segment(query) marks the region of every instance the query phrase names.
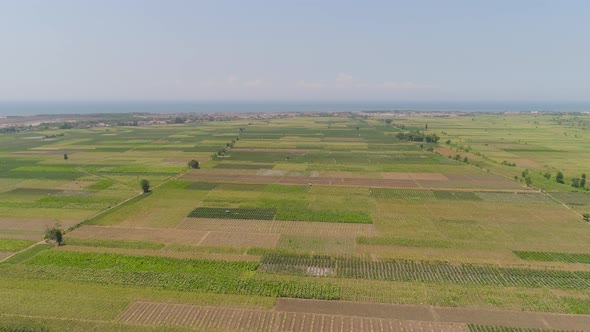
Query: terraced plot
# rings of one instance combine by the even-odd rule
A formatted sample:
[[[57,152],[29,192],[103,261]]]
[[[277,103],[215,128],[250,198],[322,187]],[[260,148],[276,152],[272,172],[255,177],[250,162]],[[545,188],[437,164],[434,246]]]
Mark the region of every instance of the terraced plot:
[[[375,236],[379,234],[376,228],[370,224],[327,223],[322,223],[298,221],[297,222],[287,221],[238,220],[224,219],[204,219],[186,218],[183,222],[178,225],[176,229],[181,230],[190,230],[202,232],[214,231],[241,234],[250,232],[268,234],[277,234],[299,236],[339,238],[355,238],[358,236]]]
[[[237,309],[176,304],[136,302],[131,305],[124,314],[119,317],[120,321],[129,323],[167,325],[174,326],[185,326],[200,329],[210,329],[228,331],[308,331],[312,332],[363,331],[400,332],[406,331],[425,332],[467,332],[467,327],[463,324],[410,321],[365,317],[304,313],[267,311]]]
[[[572,289],[587,289],[590,285],[590,272],[555,270],[539,270],[519,268],[504,268],[492,266],[481,266],[466,264],[452,264],[441,262],[411,261],[401,260],[387,260],[376,262],[358,258],[339,258],[330,256],[291,255],[271,253],[264,255],[258,270],[269,273],[320,276],[334,276],[344,278],[398,281],[445,282],[464,284],[496,285],[510,287],[524,286],[529,287],[542,287]]]

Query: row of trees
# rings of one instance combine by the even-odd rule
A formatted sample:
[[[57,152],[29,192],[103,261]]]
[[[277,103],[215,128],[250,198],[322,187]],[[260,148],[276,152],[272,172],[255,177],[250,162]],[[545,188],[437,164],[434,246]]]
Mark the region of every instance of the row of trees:
[[[406,141],[422,142],[433,143],[438,143],[438,142],[440,138],[435,134],[426,134],[422,132],[416,131],[410,131],[412,132],[403,133],[399,133],[395,136],[397,140]]]

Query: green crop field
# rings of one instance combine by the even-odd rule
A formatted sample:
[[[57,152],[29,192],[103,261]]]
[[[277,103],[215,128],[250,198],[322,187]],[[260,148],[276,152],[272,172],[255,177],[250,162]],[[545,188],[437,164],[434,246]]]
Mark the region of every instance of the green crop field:
[[[86,126],[70,129],[35,126],[0,134],[0,323],[0,331],[148,331],[225,330],[214,323],[218,316],[199,316],[210,325],[189,325],[190,320],[178,318],[173,325],[157,325],[163,317],[147,316],[141,325],[122,320],[133,305],[145,311],[148,306],[180,305],[177,313],[163,309],[170,318],[188,312],[190,307],[239,310],[229,330],[243,330],[260,315],[285,311],[298,317],[323,313],[352,320],[358,313],[344,309],[348,305],[375,306],[357,312],[378,319],[396,305],[435,306],[465,310],[461,317],[481,316],[488,310],[507,310],[511,316],[527,312],[516,326],[466,320],[459,324],[462,332],[546,331],[523,325],[532,314],[568,314],[564,320],[590,315],[590,223],[583,218],[590,210],[589,185],[573,187],[572,180],[590,172],[590,114],[481,113],[441,116],[410,113],[365,113],[205,118],[181,124]],[[395,136],[413,130],[440,137],[438,143],[410,141]],[[51,227],[63,229],[63,245],[41,242]],[[406,330],[439,332],[431,323],[407,316],[418,324]],[[292,330],[286,317],[282,322],[259,321],[259,326],[274,326],[274,331]],[[285,309],[281,305],[292,299],[301,305]],[[144,178],[151,185],[146,193],[139,184]],[[556,181],[557,171],[564,174],[564,184]],[[386,325],[365,325],[367,332]],[[198,160],[199,168],[188,168],[191,160]]]

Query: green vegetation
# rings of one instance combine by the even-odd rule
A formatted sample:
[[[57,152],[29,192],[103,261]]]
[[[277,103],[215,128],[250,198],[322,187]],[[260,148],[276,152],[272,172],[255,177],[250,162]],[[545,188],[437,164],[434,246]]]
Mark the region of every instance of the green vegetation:
[[[562,330],[542,329],[530,328],[520,328],[500,326],[492,326],[482,325],[468,324],[469,332],[569,332]]]
[[[140,183],[142,189],[144,193],[146,193],[150,192],[150,184],[148,180],[146,179],[142,179]]]
[[[271,310],[279,297],[425,305],[581,314],[590,314],[590,230],[582,218],[590,219],[590,196],[586,183],[590,137],[587,114],[475,114],[467,116],[434,116],[399,112],[394,117],[381,113],[357,113],[271,116],[267,118],[205,117],[192,121],[189,115],[165,119],[170,125],[143,125],[140,115],[94,115],[111,127],[65,128],[63,122],[16,130],[1,130],[0,139],[0,259],[24,250],[0,264],[0,329],[117,331],[159,330],[157,325],[126,325],[116,320],[135,301],[193,304]],[[48,225],[63,224],[65,245],[39,244]],[[505,327],[469,325],[470,332],[535,331]]]
[[[525,260],[540,261],[553,261],[558,262],[577,263],[581,263],[590,264],[590,254],[584,254],[566,253],[544,252],[522,251],[514,251],[514,254],[520,258]]]
[[[502,268],[489,266],[463,265],[454,265],[442,262],[413,261],[403,260],[386,260],[379,262],[372,262],[364,259],[340,257],[278,254],[268,254],[263,257],[260,270],[269,273],[281,273],[301,275],[334,276],[345,278],[397,281],[444,282],[450,283],[492,285],[511,287],[520,286],[584,289],[590,286],[590,272],[575,272],[559,270],[543,270],[508,268]]]
[[[71,246],[99,247],[114,248],[139,249],[159,250],[165,247],[165,244],[161,243],[142,241],[133,241],[125,240],[127,241],[117,240],[89,239],[68,238],[67,244]]]
[[[276,211],[272,209],[257,209],[239,208],[241,209],[211,208],[201,207],[194,210],[187,216],[193,218],[204,218],[237,219],[245,219],[268,220],[273,220]]]
[[[28,247],[29,247],[35,243],[35,241],[28,240],[12,239],[0,239],[0,251],[14,252],[22,250]]]
[[[7,264],[19,264],[28,260],[40,253],[50,249],[54,246],[50,244],[38,244],[11,257],[4,262]]]

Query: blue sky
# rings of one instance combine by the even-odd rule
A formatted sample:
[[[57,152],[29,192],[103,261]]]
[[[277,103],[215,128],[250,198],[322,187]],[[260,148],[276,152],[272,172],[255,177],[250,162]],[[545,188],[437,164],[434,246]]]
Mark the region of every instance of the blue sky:
[[[561,0],[417,1],[265,1],[95,0],[62,1],[0,0],[0,101],[25,100],[336,100],[511,101],[590,101],[590,1]]]

